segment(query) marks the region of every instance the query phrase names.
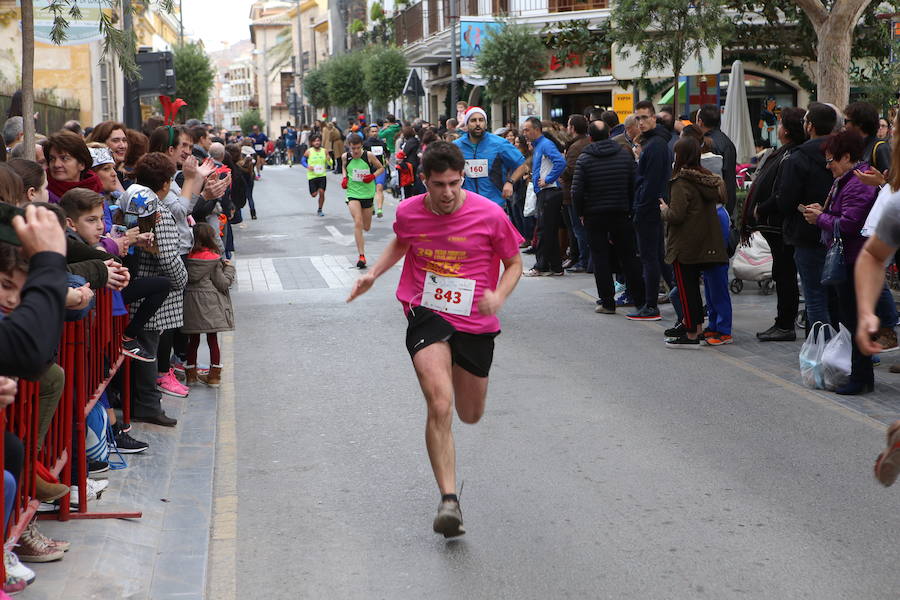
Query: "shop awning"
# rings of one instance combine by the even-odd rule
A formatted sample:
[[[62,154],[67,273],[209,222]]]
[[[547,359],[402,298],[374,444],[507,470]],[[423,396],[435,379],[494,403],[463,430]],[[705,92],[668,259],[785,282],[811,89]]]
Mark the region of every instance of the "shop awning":
[[[687,80],[680,81],[678,86],[679,90],[679,105],[684,107],[687,103]],[[659,102],[659,105],[669,105],[673,104],[674,91],[675,87],[673,86],[662,96]]]

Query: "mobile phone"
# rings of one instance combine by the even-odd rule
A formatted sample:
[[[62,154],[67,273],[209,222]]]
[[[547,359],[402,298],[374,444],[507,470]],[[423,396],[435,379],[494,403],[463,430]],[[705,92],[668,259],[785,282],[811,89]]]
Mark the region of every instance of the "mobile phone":
[[[797,205],[797,210],[800,212],[805,212],[806,208],[807,208],[806,205],[800,204]]]

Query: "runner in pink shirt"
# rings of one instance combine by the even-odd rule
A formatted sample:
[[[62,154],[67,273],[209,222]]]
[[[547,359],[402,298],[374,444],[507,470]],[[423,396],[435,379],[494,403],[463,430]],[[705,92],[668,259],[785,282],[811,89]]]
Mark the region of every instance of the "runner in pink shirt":
[[[405,262],[396,294],[409,321],[406,344],[427,403],[426,446],[442,498],[432,527],[447,538],[465,534],[456,488],[455,449],[451,428],[454,399],[458,416],[465,423],[475,424],[483,415],[495,338],[500,332],[500,322],[496,316],[523,273],[519,245],[523,240],[502,209],[486,198],[462,189],[465,161],[457,145],[433,141],[424,154],[420,165],[427,193],[409,198],[399,205],[394,226],[395,236],[371,270],[357,280],[347,302],[368,291],[376,279],[405,256]]]

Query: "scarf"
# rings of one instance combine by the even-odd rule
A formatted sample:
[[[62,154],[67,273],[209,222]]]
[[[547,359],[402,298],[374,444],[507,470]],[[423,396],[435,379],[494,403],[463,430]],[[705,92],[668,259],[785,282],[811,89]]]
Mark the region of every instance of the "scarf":
[[[53,194],[61,198],[68,190],[76,188],[86,188],[98,193],[103,193],[103,186],[96,174],[88,169],[84,178],[74,182],[65,182],[54,179],[49,173],[47,174],[48,184],[48,190]]]

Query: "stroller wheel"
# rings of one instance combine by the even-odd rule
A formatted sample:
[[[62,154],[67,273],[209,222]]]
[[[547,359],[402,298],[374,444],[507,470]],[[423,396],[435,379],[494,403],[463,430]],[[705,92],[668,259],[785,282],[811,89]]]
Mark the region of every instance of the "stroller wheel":
[[[775,287],[774,280],[770,279],[766,279],[759,283],[761,290],[762,295],[770,295],[774,291]]]
[[[734,294],[740,294],[743,289],[744,285],[742,280],[738,279],[733,279],[729,286],[730,291]]]

